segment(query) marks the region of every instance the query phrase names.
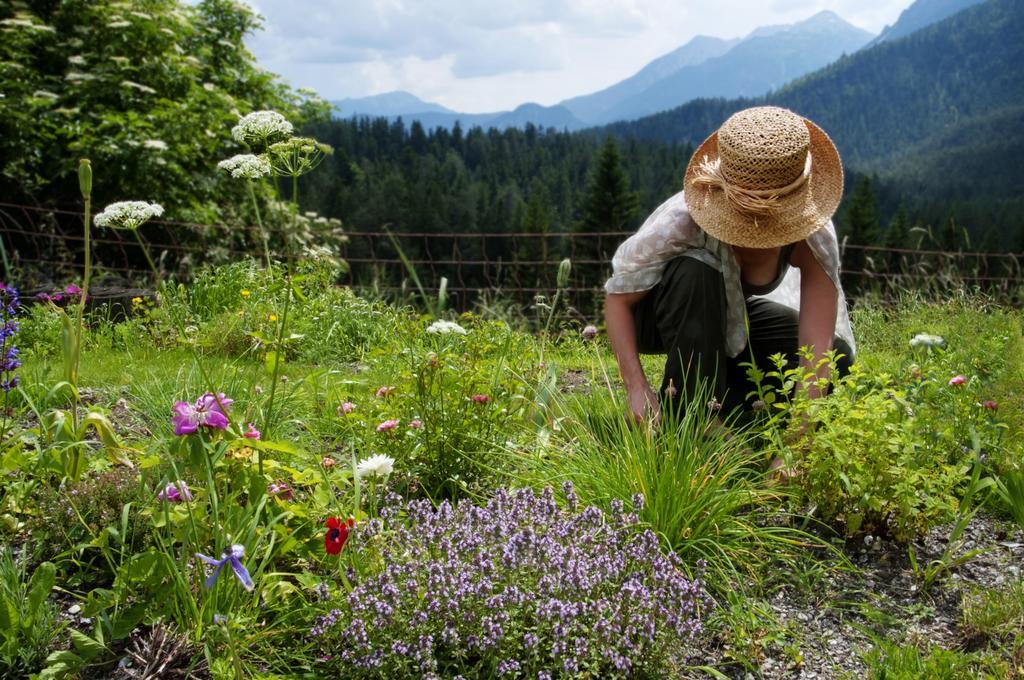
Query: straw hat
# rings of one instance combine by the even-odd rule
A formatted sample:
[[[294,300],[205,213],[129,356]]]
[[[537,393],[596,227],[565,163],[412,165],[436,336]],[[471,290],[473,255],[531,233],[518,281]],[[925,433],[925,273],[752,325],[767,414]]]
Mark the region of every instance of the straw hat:
[[[746,109],[734,114],[695,151],[688,165],[684,181],[685,200],[692,218],[706,233],[728,244],[753,248],[772,248],[801,240],[826,224],[839,205],[843,186],[843,171],[838,151],[826,133],[810,121],[786,109],[766,106]]]

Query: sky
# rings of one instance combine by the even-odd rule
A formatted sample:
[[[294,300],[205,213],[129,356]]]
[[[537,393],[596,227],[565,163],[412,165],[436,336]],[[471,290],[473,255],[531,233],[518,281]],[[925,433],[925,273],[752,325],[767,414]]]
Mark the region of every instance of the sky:
[[[401,89],[461,112],[471,113],[507,110],[529,101],[549,106],[570,97],[594,92],[632,75],[650,61],[678,47],[696,35],[730,38],[743,36],[759,26],[797,22],[829,9],[853,24],[877,34],[886,24],[892,24],[912,0],[623,0],[359,0],[247,0],[264,18],[264,28],[247,41],[262,67],[279,74],[294,87],[312,88],[328,100],[372,95]]]

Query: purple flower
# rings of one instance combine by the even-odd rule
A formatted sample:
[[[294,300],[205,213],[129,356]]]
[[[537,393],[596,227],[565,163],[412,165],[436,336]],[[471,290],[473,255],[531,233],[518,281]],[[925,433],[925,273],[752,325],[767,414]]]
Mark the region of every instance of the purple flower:
[[[17,387],[20,378],[14,372],[22,365],[19,356],[19,350],[14,344],[13,337],[19,329],[19,324],[13,319],[18,313],[20,306],[19,292],[16,288],[0,283],[0,387],[5,393]]]
[[[485,404],[491,402],[491,397],[486,394],[476,394],[471,397],[471,399],[474,403]]]
[[[598,334],[598,329],[593,325],[586,325],[580,334],[584,340],[590,341],[596,338]]]
[[[176,482],[168,483],[162,491],[157,494],[159,500],[177,503],[184,501],[191,501],[193,498],[187,485],[183,480],[177,480]]]
[[[64,289],[64,293],[71,296],[76,296],[82,294],[82,289],[76,285],[70,284]]]
[[[355,409],[355,405],[352,403],[347,401],[344,402],[338,407],[337,412],[339,416],[351,414]]]
[[[390,419],[382,422],[376,426],[376,433],[382,433],[388,431],[395,430],[398,426],[400,421],[397,419]]]
[[[951,386],[957,386],[965,384],[967,380],[966,376],[962,375],[957,375],[949,380],[948,385]]]
[[[252,423],[247,423],[247,428],[245,432],[243,432],[242,437],[247,439],[258,440],[262,437],[260,431],[256,430]]]
[[[181,401],[175,403],[173,409],[174,415],[172,421],[174,428],[175,435],[181,436],[196,433],[199,427],[205,427],[223,430],[228,427],[229,421],[226,414],[230,411],[230,406],[233,401],[220,392],[216,395],[208,391],[193,404]]]
[[[610,517],[594,506],[576,509],[575,491],[569,483],[563,489],[570,508],[559,507],[552,490],[499,490],[487,505],[416,500],[405,503],[404,512],[389,511],[367,525],[366,536],[388,537],[379,543],[379,565],[351,588],[345,613],[318,618],[313,635],[323,637],[323,651],[340,648],[340,676],[371,670],[386,675],[395,669],[413,667],[421,676],[436,676],[453,651],[492,665],[496,675],[519,676],[525,667],[558,669],[569,676],[587,668],[594,677],[633,675],[663,677],[670,673],[658,660],[683,649],[700,629],[700,613],[711,604],[699,579],[687,579],[678,555],[663,552],[657,535],[640,527],[638,518],[617,501],[618,516]],[[635,511],[642,499],[632,498]]]
[[[285,501],[289,501],[293,500],[293,492],[289,485],[283,482],[274,482],[267,486],[267,495],[274,496]]]
[[[216,568],[206,580],[204,586],[208,589],[212,588],[225,564],[229,564],[238,580],[245,589],[251,592],[254,588],[254,583],[241,560],[244,555],[244,547],[240,544],[234,544],[224,551],[220,560],[201,554],[196,552],[196,557]]]

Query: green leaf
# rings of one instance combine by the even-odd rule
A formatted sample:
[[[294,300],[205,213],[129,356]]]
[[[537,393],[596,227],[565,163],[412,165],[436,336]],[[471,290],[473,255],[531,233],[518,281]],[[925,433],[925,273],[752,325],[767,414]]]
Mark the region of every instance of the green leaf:
[[[112,622],[112,636],[113,640],[119,640],[127,637],[136,626],[142,621],[146,614],[147,607],[146,603],[138,603],[121,612],[120,616],[116,617]]]
[[[279,358],[279,353],[275,351],[268,351],[266,354],[264,370],[268,375],[272,375],[277,367],[278,363],[284,361]]]
[[[76,629],[71,628],[71,639],[74,647],[84,660],[88,661],[98,656],[106,651],[106,648],[100,643]]]
[[[56,573],[56,569],[54,564],[50,562],[45,562],[39,565],[31,578],[27,600],[28,608],[28,617],[30,621],[34,619],[38,610],[48,597],[55,583]]]
[[[0,634],[7,635],[9,631],[13,631],[19,626],[20,618],[17,610],[12,603],[8,602],[4,594],[0,591]]]
[[[48,678],[64,678],[80,669],[85,662],[76,653],[65,650],[52,653],[46,659],[46,668],[37,676],[41,679]]]

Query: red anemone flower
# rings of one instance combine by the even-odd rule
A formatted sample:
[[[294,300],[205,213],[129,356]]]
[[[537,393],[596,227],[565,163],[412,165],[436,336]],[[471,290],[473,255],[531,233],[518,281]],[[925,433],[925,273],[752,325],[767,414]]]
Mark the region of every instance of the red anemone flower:
[[[329,517],[326,522],[327,531],[324,538],[325,551],[330,555],[335,555],[339,554],[348,538],[350,529],[354,526],[354,520],[350,517],[347,521],[343,523],[334,517]]]

